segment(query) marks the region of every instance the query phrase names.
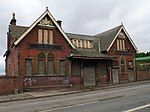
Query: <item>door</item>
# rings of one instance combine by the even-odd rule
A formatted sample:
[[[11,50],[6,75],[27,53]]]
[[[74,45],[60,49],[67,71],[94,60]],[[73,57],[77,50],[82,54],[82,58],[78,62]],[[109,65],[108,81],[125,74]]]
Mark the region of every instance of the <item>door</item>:
[[[117,69],[112,69],[112,74],[113,84],[115,84],[119,83],[119,75],[118,77],[119,73],[119,70]]]
[[[95,84],[95,67],[88,67],[90,66],[86,67],[88,66],[84,67],[84,77],[83,75],[84,81],[84,86],[94,86]]]

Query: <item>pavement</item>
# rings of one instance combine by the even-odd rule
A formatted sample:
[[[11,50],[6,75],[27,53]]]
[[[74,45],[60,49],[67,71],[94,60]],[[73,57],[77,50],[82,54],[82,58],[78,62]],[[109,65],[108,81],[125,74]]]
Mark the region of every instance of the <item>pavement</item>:
[[[17,101],[22,100],[33,99],[47,97],[59,96],[64,95],[79,93],[84,92],[93,91],[107,89],[121,87],[133,85],[138,85],[146,83],[150,83],[150,80],[146,81],[140,81],[136,82],[124,83],[114,84],[112,85],[108,84],[104,84],[100,86],[88,87],[71,87],[58,89],[50,90],[43,91],[37,92],[26,92],[17,94],[3,95],[0,96],[0,103],[6,102]]]

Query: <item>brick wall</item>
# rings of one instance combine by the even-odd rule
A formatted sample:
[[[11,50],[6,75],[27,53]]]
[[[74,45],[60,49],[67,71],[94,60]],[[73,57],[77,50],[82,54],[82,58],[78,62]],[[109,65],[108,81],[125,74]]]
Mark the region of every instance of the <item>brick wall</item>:
[[[132,69],[133,72],[132,73],[130,72],[131,70],[129,69],[128,62],[132,62],[131,61],[134,63],[135,54],[135,50],[130,42],[128,38],[126,38],[125,43],[126,41],[125,45],[126,43],[126,50],[124,51],[117,51],[117,41],[115,40],[114,44],[113,44],[108,52],[108,54],[112,55],[112,56],[116,57],[116,58],[118,61],[119,62],[118,65],[120,68],[120,59],[122,55],[125,59],[125,72],[123,73],[122,74],[119,67],[119,76],[120,82],[134,81],[135,79],[134,80],[135,75],[135,71],[133,67]]]
[[[38,76],[30,76],[29,78],[29,76],[25,78],[23,82],[24,88],[41,88],[50,87],[54,87],[69,86],[71,83],[72,85],[77,84],[81,84],[81,77],[77,77],[61,76],[62,77],[58,76],[53,77],[51,76],[43,76],[45,77],[41,76],[37,77]]]
[[[40,52],[42,52],[46,54],[51,53],[53,53],[55,58],[55,65],[56,75],[59,75],[59,60],[62,59],[66,59],[67,55],[69,54],[70,48],[68,45],[68,43],[61,33],[57,30],[59,29],[53,29],[54,33],[54,44],[58,45],[63,46],[63,50],[52,50],[46,49],[48,50],[43,50],[31,48],[29,48],[30,43],[31,44],[38,44],[38,40],[37,29],[39,29],[35,27],[19,44],[18,47],[19,60],[18,58],[19,64],[19,74],[23,75],[24,77],[25,75],[25,59],[28,58],[33,60],[33,61],[38,59],[37,58],[37,57]],[[34,65],[33,65],[34,67],[32,73],[32,75],[37,75],[38,73],[37,62],[35,61]],[[69,74],[69,68],[70,67],[66,66],[66,70],[68,73],[66,74]]]
[[[150,70],[148,71],[141,71],[137,70],[137,74],[136,78],[137,76],[137,81],[150,80]]]
[[[100,77],[99,81],[100,79],[100,84],[104,84],[108,83],[108,75],[101,75],[98,77]]]
[[[15,93],[13,92],[15,91],[13,90],[18,89],[20,93],[23,89],[23,82],[21,77],[13,76],[0,76],[0,95],[7,94]]]

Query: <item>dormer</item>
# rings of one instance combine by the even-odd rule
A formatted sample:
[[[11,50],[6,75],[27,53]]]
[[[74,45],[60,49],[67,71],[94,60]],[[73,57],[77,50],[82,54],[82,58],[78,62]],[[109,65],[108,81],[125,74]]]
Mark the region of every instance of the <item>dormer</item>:
[[[75,47],[77,48],[88,49],[92,49],[94,44],[94,37],[90,35],[76,34],[70,33],[66,33],[68,37],[69,39],[70,37],[70,40]]]
[[[75,47],[80,48],[89,49],[93,48],[93,41],[91,40],[86,40],[73,38],[72,37],[71,41],[74,45]]]

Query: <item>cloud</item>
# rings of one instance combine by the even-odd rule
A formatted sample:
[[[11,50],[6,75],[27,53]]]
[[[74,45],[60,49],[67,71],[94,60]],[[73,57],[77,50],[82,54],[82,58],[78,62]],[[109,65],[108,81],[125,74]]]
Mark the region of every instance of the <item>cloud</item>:
[[[6,50],[6,45],[8,26],[11,19],[12,12],[16,12],[17,24],[22,25],[30,26],[45,10],[45,7],[48,6],[50,11],[56,19],[61,19],[63,22],[63,27],[66,32],[70,32],[86,34],[91,34],[93,35],[118,25],[122,22],[124,23],[125,27],[136,44],[139,50],[139,51],[143,51],[145,52],[150,51],[150,43],[149,45],[150,37],[149,31],[150,27],[150,12],[149,14],[150,6],[149,8],[150,1],[148,0],[143,1],[143,0],[108,0],[10,0],[4,0],[0,1],[0,14],[1,12],[0,21],[1,19],[0,26],[0,61],[0,73],[4,71],[4,59],[2,56]]]

